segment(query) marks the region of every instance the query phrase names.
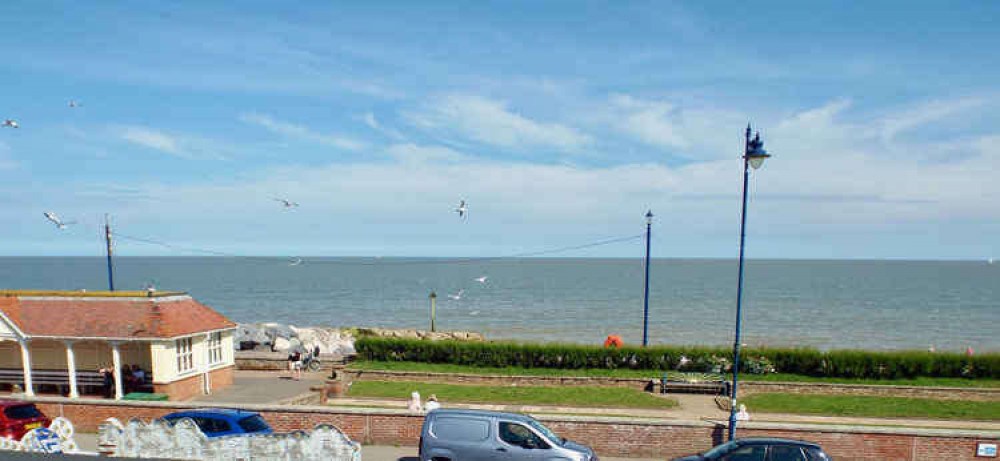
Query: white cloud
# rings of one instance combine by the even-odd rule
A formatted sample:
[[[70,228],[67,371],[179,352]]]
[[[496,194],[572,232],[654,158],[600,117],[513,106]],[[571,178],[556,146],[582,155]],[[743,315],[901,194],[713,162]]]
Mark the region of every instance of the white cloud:
[[[366,148],[367,144],[364,142],[346,137],[334,135],[317,133],[302,125],[277,120],[267,115],[252,113],[240,115],[239,119],[244,122],[256,125],[290,138],[303,140],[313,142],[347,150],[360,150]]]
[[[385,126],[379,122],[373,112],[367,112],[361,117],[365,124],[374,130],[396,140],[401,140],[405,138],[404,134],[393,128]]]
[[[887,117],[882,122],[881,140],[887,145],[891,143],[897,135],[904,132],[928,123],[940,120],[974,108],[983,106],[989,102],[987,98],[974,97],[965,99],[933,101],[919,106],[914,109]]]
[[[447,147],[439,146],[423,146],[410,143],[393,145],[387,148],[387,153],[401,162],[406,163],[426,163],[437,162],[454,163],[468,158],[459,152]]]
[[[629,138],[654,147],[662,148],[687,157],[705,159],[718,158],[737,153],[737,138],[721,135],[731,131],[732,127],[747,123],[745,117],[734,111],[707,107],[684,107],[671,101],[655,99],[640,99],[630,95],[616,94],[609,97],[609,103],[597,118],[597,122],[611,127]]]
[[[143,127],[135,126],[124,126],[120,135],[121,138],[127,141],[157,150],[175,155],[181,155],[177,140],[173,137],[159,131]]]
[[[487,144],[504,147],[550,147],[565,151],[574,151],[592,143],[591,137],[571,127],[556,123],[545,123],[536,121],[511,111],[506,103],[485,98],[480,96],[452,94],[442,97],[420,110],[403,114],[413,125],[426,130],[450,135],[457,134]]]

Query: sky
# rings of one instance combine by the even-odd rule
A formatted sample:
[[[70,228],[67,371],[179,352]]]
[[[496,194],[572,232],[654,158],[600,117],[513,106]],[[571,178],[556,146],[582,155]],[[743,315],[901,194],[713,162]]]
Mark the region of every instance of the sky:
[[[644,234],[646,210],[652,210],[653,257],[735,258],[738,254],[744,129],[751,122],[773,157],[750,175],[746,252],[752,258],[972,259],[1000,258],[1000,197],[996,183],[1000,161],[1000,35],[992,21],[1000,15],[998,2],[592,2],[588,1],[432,2],[46,2],[11,0],[0,2],[0,26],[6,42],[0,60],[0,119],[15,119],[21,127],[0,129],[0,255],[101,255],[103,217],[109,214],[119,255],[504,256]],[[645,252],[641,238],[552,255],[638,258]],[[60,230],[42,216],[45,211],[75,223]],[[469,203],[467,217],[453,212],[461,199]],[[286,209],[276,198],[290,199],[301,206]]]

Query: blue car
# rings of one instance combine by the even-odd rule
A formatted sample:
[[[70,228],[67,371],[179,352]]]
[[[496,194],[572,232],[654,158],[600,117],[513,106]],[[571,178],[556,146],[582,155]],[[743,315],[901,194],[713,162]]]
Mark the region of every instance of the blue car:
[[[190,418],[207,437],[216,437],[232,435],[248,435],[269,434],[274,431],[265,420],[256,412],[233,409],[204,409],[171,413],[161,418],[172,424],[184,418]]]

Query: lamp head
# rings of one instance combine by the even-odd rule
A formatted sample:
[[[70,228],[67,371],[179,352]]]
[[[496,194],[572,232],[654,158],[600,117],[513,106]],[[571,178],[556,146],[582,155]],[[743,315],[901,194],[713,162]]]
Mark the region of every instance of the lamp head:
[[[745,158],[753,169],[759,169],[766,159],[770,157],[764,148],[764,143],[760,140],[759,131],[753,139],[748,141]]]
[[[432,300],[433,299],[437,297],[435,292],[433,291],[432,291],[429,296]]]
[[[652,213],[650,209],[645,215],[646,220],[647,224],[651,224],[652,219],[654,215]]]

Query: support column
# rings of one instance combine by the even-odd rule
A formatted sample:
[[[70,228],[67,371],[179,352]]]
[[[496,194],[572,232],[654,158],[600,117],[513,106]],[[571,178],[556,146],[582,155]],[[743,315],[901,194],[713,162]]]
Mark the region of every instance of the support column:
[[[30,397],[34,396],[33,386],[31,376],[31,357],[29,347],[30,341],[27,339],[21,339],[19,342],[21,350],[22,361],[24,380],[24,394]]]
[[[65,341],[67,365],[67,370],[69,381],[69,398],[78,398],[79,396],[78,392],[76,371],[75,356],[73,348],[73,341]]]
[[[115,400],[120,400],[124,397],[123,390],[121,368],[122,367],[119,347],[120,343],[116,341],[112,341],[110,344],[112,349],[113,369],[115,392]]]

